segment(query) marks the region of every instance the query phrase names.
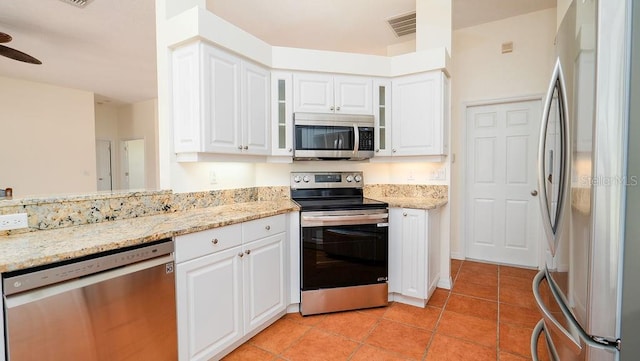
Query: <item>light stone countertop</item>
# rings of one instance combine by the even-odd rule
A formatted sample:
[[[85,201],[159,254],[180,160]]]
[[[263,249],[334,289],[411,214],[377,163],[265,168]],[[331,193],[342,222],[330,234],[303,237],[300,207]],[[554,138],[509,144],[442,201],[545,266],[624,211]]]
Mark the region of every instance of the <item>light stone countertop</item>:
[[[287,199],[273,201],[261,201],[211,207],[171,213],[90,224],[56,229],[31,232],[0,237],[0,272],[8,272],[84,256],[96,253],[149,242],[161,239],[257,219],[300,210],[296,204]]]
[[[428,210],[432,210],[445,205],[449,201],[446,199],[439,199],[428,197],[390,197],[372,196],[370,198],[388,203],[390,208],[397,208],[395,207],[418,209]]]

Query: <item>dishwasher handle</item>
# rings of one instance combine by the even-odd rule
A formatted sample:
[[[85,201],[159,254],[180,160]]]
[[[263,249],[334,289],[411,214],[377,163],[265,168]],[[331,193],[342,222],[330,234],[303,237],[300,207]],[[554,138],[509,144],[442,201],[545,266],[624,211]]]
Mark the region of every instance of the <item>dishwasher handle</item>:
[[[164,265],[166,274],[170,274],[173,278],[174,268],[174,259],[173,254],[167,255],[129,265],[125,267],[117,268],[55,284],[12,295],[5,295],[5,307],[9,309],[66,292],[127,275],[147,269],[159,266]]]

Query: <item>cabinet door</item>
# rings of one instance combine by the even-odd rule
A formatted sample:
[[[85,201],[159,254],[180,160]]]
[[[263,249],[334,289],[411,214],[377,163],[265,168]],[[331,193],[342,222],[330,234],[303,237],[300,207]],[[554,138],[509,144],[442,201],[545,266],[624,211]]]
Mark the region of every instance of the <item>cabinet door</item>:
[[[239,143],[247,154],[266,154],[270,153],[269,145],[270,137],[270,74],[268,70],[250,63],[242,61],[242,88],[243,92],[242,103],[242,137]]]
[[[200,82],[200,44],[192,44],[187,46],[176,49],[172,55],[172,100],[174,132],[174,146],[176,152],[192,152],[199,151],[201,147],[202,117],[200,113],[201,105]]]
[[[243,260],[244,284],[244,314],[245,318],[244,325],[245,333],[248,333],[282,311],[286,309],[285,298],[284,257],[285,233],[282,233],[251,242],[243,246],[245,256]]]
[[[388,291],[391,293],[402,293],[402,249],[404,241],[403,240],[403,210],[400,208],[389,208],[389,251],[388,274]]]
[[[426,254],[427,250],[426,211],[414,209],[402,209],[402,219],[401,223],[402,233],[401,239],[402,245],[402,265],[401,269],[402,275],[402,280],[401,293],[406,296],[423,299],[427,298],[426,291],[427,263]]]
[[[208,152],[231,153],[238,153],[241,120],[240,103],[240,59],[225,53],[210,46],[203,46],[203,79],[204,97],[203,112],[205,128],[204,141],[204,151]]]
[[[179,353],[179,360],[207,360],[232,343],[242,337],[242,270],[240,261],[241,247],[236,247],[187,262],[177,264],[176,271],[177,317],[178,329]]]
[[[347,114],[365,114],[369,115],[373,114],[373,108],[372,103],[373,99],[372,92],[372,80],[366,77],[346,76],[336,76],[334,79],[334,109],[336,113]]]
[[[273,71],[271,74],[272,124],[272,155],[277,156],[292,156],[293,146],[293,117],[292,74],[288,72]]]
[[[426,281],[427,288],[426,292],[429,297],[436,288],[440,278],[441,251],[440,228],[440,209],[436,209],[426,212],[427,222],[427,254],[428,264],[426,268],[428,272]]]
[[[437,71],[402,77],[393,80],[392,91],[393,95],[392,102],[392,151],[393,155],[405,156],[444,155],[443,144],[443,126],[442,97],[443,93],[442,78],[442,72]]]
[[[375,143],[375,156],[391,156],[391,82],[392,81],[384,79],[376,79],[373,81],[374,103],[374,115],[376,124]]]
[[[315,74],[293,74],[294,92],[294,112],[303,112],[326,113],[334,111],[334,98],[333,77],[329,75]]]

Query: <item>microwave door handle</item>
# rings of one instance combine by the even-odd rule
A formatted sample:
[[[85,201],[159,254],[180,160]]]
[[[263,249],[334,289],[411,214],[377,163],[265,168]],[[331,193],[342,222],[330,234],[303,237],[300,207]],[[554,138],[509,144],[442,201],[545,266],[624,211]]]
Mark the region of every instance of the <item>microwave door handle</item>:
[[[354,155],[358,153],[359,149],[359,129],[357,125],[358,124],[354,124],[354,143],[355,141],[353,153]]]

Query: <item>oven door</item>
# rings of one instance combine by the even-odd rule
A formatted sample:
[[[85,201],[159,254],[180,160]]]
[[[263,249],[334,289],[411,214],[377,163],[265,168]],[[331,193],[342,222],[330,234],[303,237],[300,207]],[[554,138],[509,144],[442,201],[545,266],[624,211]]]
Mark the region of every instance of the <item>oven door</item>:
[[[388,278],[388,211],[384,210],[364,210],[301,212],[302,291],[373,284],[386,282]]]

